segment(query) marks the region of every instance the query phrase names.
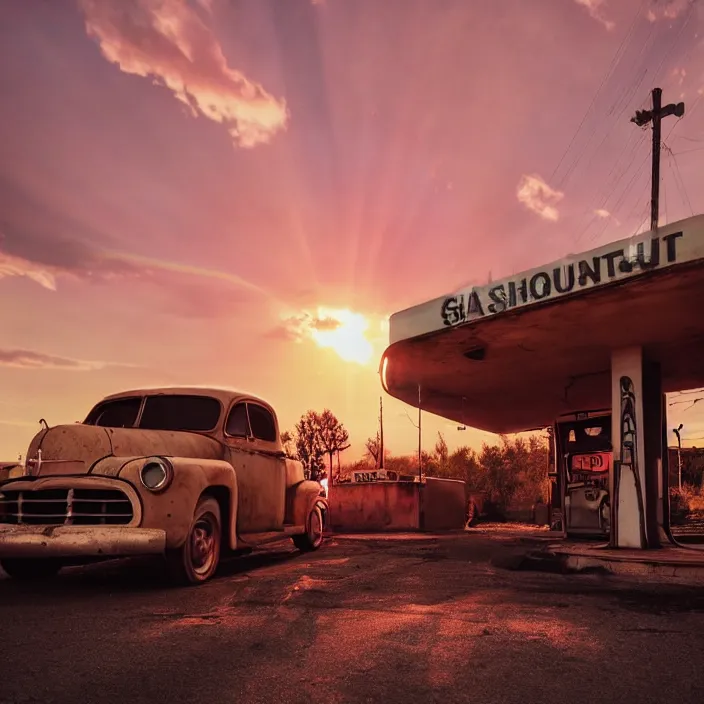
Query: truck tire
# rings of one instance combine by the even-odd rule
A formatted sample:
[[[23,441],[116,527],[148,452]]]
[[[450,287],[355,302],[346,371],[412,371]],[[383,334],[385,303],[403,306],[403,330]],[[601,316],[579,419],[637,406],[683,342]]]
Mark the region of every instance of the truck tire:
[[[196,584],[205,582],[214,575],[219,565],[221,548],[221,517],[219,504],[216,499],[205,495],[199,501],[194,512],[193,520],[187,537],[183,546],[167,555],[167,560],[171,577],[174,582],[181,584]]]
[[[303,552],[308,552],[316,550],[322,545],[324,534],[324,525],[323,514],[320,505],[316,504],[308,517],[305,533],[292,536],[293,543],[297,548]]]
[[[49,558],[38,559],[8,558],[0,561],[0,567],[12,578],[19,580],[27,581],[44,579],[56,576],[63,566],[60,560]]]

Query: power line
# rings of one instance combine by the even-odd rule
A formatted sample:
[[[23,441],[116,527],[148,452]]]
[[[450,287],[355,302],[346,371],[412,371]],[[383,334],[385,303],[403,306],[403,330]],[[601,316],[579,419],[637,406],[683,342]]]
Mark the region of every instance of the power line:
[[[610,179],[611,175],[617,167],[615,163],[612,167],[604,187],[600,194],[606,193],[601,204],[595,211],[604,209],[609,200],[614,194],[618,185],[629,169],[633,160],[631,159],[627,166],[621,169],[619,174],[612,183]],[[657,78],[663,66],[679,43],[680,38],[685,29],[689,24],[693,15],[694,7],[690,5],[688,12],[671,44],[660,61],[654,73],[654,77]],[[631,90],[614,105],[612,110],[616,109],[618,105],[622,105],[616,121],[604,136],[599,144],[593,152],[587,165],[588,169],[595,157],[596,152],[600,150],[614,127],[619,121],[623,113],[628,106],[633,90]],[[612,214],[619,208],[624,198],[632,189],[643,166],[639,166],[637,172],[633,175],[622,193],[622,197],[618,201]],[[576,238],[575,243],[579,242],[584,235],[593,225],[597,216],[593,214],[586,226]],[[565,181],[582,157],[583,149],[561,180]],[[590,240],[601,236],[609,223],[606,218],[604,225]],[[648,72],[647,67],[642,74],[635,90],[639,90]],[[628,150],[628,143],[625,144],[616,163]],[[641,11],[639,10],[629,33],[633,28]],[[646,49],[645,43],[638,57],[640,57]],[[639,147],[644,138],[642,136],[638,143]],[[693,50],[691,45],[686,55]],[[652,34],[652,26],[648,38]],[[695,106],[700,101],[696,99]],[[613,188],[609,187],[613,182]],[[672,133],[672,129],[668,135]]]
[[[602,140],[592,154],[592,161],[595,153],[601,148],[614,126],[619,123],[622,116],[629,104],[631,97],[640,90],[647,76],[649,69],[646,67],[642,70],[640,78],[637,83],[633,82],[632,87],[627,93],[623,93],[619,101],[617,98],[617,104],[622,105],[616,119]],[[658,65],[653,75],[653,81],[657,80],[662,67],[671,54],[675,47],[678,46],[678,41],[684,30],[688,25],[693,15],[693,5],[691,5],[685,19],[680,26],[679,30],[673,41]],[[648,39],[643,45],[639,54],[639,58],[644,53],[652,35],[654,24],[651,24],[651,28],[648,35]],[[581,158],[581,153],[579,158],[574,162],[569,172],[575,167]],[[691,46],[686,55],[690,54],[692,49]],[[585,146],[585,150],[591,140],[590,138]],[[616,109],[616,104],[609,113]],[[566,181],[567,175],[561,180]]]
[[[651,155],[646,154],[645,158],[641,162],[637,170],[622,193],[620,198],[614,208],[612,214],[615,216],[624,200],[630,192],[637,181],[637,177],[641,175],[647,159]],[[683,117],[679,117],[672,126],[664,141],[668,140],[677,126],[681,121]],[[606,227],[606,223],[600,232],[599,236],[601,235]]]
[[[678,134],[677,139],[682,139],[696,143],[704,143],[704,139],[699,139],[691,138],[687,136],[683,135],[679,135]]]
[[[687,206],[689,207],[690,215],[694,216],[694,212],[692,206],[686,187],[686,185],[682,176],[677,159],[670,149],[670,154],[675,167],[674,172],[676,175],[676,180],[679,179],[679,183],[685,198]]]
[[[591,218],[587,224],[578,235],[575,241],[575,245],[579,242],[597,219],[596,211],[601,210],[609,210],[607,206],[610,200],[616,194],[616,188],[632,165],[637,150],[645,140],[644,133],[637,142],[633,145],[629,155],[631,159],[621,167],[615,178],[611,179],[607,178],[604,188],[600,192],[604,194],[599,204],[592,212]],[[645,162],[645,158],[639,169],[633,176],[627,185],[631,185],[633,181],[639,174],[639,172]],[[607,218],[599,235],[608,226],[608,220]],[[615,166],[611,168],[614,171]],[[590,241],[594,239],[593,236]]]
[[[681,155],[700,151],[704,150],[704,147],[698,147],[700,148],[695,148],[686,150],[682,150],[672,153],[678,156]]]
[[[664,223],[667,224],[668,222],[667,193],[666,187],[667,179],[663,177],[662,182],[664,214]],[[667,160],[669,164],[671,157],[671,153],[668,153],[668,157]],[[665,147],[665,145],[662,146]]]
[[[619,97],[607,114],[611,115],[623,102],[623,106],[611,126],[606,132],[601,141],[595,148],[591,150],[592,156],[586,168],[591,164],[595,155],[601,148],[619,121],[633,96],[642,84],[647,73],[647,68],[642,68],[640,79],[637,77],[631,81],[630,87],[619,93]],[[597,126],[594,124],[582,148],[570,165],[560,181],[558,185],[564,184],[567,182],[587,151],[597,130]],[[652,26],[648,37],[654,32]],[[640,52],[643,53],[644,49],[643,47]]]
[[[628,194],[630,194],[638,179],[645,173],[643,170],[647,162],[649,154],[646,154],[621,192],[620,196],[611,210],[611,215],[615,217]],[[601,236],[608,225],[608,219],[599,231],[587,240],[591,242]],[[605,205],[616,192],[615,188],[607,197],[605,201]]]
[[[607,81],[611,76],[617,65],[621,61],[627,43],[630,42],[636,24],[648,0],[644,0],[641,6],[637,11],[633,21],[628,31],[622,40],[608,67],[606,72],[590,104],[582,118],[566,149],[562,155],[550,178],[550,182],[553,182],[565,158],[574,144],[577,137],[585,123]]]

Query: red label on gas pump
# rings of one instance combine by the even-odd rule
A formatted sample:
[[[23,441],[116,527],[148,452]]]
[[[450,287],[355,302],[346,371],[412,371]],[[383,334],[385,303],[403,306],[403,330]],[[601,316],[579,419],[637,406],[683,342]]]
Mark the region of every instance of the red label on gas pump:
[[[571,463],[572,467],[572,471],[578,471],[605,472],[611,470],[612,458],[612,453],[608,452],[601,452],[597,453],[593,453],[573,455]]]

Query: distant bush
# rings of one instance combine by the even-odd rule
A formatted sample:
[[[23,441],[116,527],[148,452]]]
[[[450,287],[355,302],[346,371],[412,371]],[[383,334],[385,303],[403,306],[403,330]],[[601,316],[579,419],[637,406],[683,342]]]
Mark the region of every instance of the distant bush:
[[[670,487],[670,523],[674,525],[680,525],[686,522],[692,511],[696,509],[701,502],[700,492],[695,489],[691,484],[683,484],[682,488],[674,487]]]
[[[422,452],[423,473],[427,476],[464,480],[470,492],[482,493],[485,497],[484,512],[496,519],[505,517],[507,510],[513,505],[530,505],[540,502],[547,502],[549,498],[549,480],[547,476],[547,459],[548,447],[546,439],[536,434],[526,439],[501,437],[500,443],[492,445],[484,444],[480,452],[464,446],[450,453],[443,435],[438,432],[438,440],[432,452]],[[386,451],[384,462],[385,469],[408,475],[416,475],[418,471],[418,455],[394,456]],[[371,468],[374,464],[372,455],[364,460],[342,468],[342,475],[350,475],[353,470]]]

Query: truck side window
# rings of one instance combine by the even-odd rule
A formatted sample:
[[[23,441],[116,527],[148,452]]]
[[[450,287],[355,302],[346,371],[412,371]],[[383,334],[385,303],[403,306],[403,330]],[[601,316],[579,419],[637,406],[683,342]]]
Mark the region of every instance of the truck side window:
[[[249,416],[252,432],[255,438],[268,442],[276,442],[277,436],[275,423],[272,415],[268,410],[261,406],[249,403],[248,406]]]
[[[133,427],[137,419],[142,402],[142,397],[132,397],[126,398],[118,399],[102,403],[92,410],[86,419],[85,424],[105,427],[122,428]]]
[[[249,425],[247,415],[247,407],[245,403],[237,403],[231,410],[226,423],[225,432],[227,435],[235,437],[247,437],[249,434]]]

